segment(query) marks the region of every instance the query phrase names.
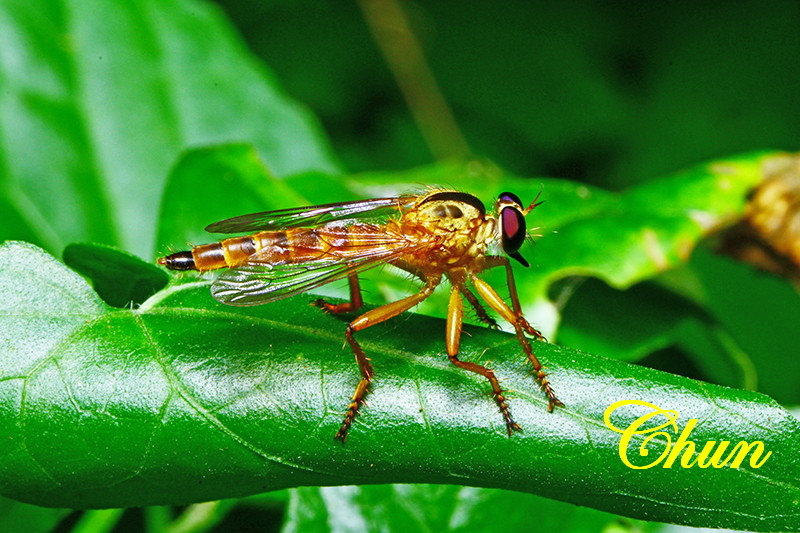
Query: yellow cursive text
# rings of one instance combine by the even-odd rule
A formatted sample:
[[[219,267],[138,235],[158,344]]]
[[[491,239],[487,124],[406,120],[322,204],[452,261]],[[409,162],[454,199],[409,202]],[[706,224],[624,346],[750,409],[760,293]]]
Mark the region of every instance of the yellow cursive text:
[[[771,451],[761,457],[765,450],[763,441],[746,442],[742,440],[734,446],[726,456],[725,453],[730,445],[730,441],[707,441],[699,452],[697,444],[689,439],[699,419],[689,419],[682,431],[677,424],[678,411],[664,409],[647,402],[636,400],[623,400],[614,403],[607,408],[604,414],[604,422],[612,430],[622,434],[618,448],[620,458],[625,465],[634,469],[647,469],[661,464],[663,468],[671,468],[680,455],[679,463],[684,468],[698,467],[703,468],[721,468],[729,464],[730,468],[739,468],[751,452],[749,464],[753,468],[760,468],[771,455]],[[638,418],[624,429],[617,428],[611,421],[611,415],[617,408],[634,405],[648,408],[648,412]],[[638,435],[643,436],[638,448],[640,457],[648,457],[651,451],[649,447],[650,443],[662,447],[659,457],[647,464],[637,465],[629,461],[628,452],[632,440]],[[672,438],[675,433],[679,435],[673,444]]]

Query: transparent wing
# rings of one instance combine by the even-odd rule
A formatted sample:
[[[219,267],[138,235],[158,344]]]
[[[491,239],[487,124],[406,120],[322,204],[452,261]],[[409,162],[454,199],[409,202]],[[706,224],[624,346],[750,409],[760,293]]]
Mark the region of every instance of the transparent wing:
[[[296,295],[337,280],[343,279],[352,273],[358,273],[389,262],[424,247],[426,243],[415,243],[406,239],[376,232],[373,236],[359,235],[359,243],[354,251],[351,245],[348,257],[337,257],[330,255],[302,262],[275,264],[268,261],[273,252],[269,250],[263,250],[253,255],[246,264],[225,271],[212,283],[211,292],[213,297],[221,303],[237,306],[246,306],[263,304]]]
[[[315,227],[335,221],[356,218],[360,220],[388,216],[412,204],[419,197],[413,196],[378,198],[359,201],[334,203],[315,206],[294,208],[244,215],[216,222],[206,227],[206,231],[213,233],[229,233],[252,232],[267,230],[277,230],[301,227]]]

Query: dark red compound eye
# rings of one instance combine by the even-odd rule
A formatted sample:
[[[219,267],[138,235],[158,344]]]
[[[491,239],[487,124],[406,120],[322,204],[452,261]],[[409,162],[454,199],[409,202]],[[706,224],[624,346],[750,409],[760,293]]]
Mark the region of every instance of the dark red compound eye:
[[[525,220],[523,214],[518,210],[512,207],[507,207],[502,209],[500,217],[501,218],[502,238],[502,245],[505,252],[510,255],[519,250],[525,240],[526,232]]]
[[[528,262],[517,252],[525,241],[526,235],[526,225],[524,216],[521,210],[521,206],[519,198],[512,193],[507,192],[500,195],[499,201],[514,202],[515,206],[502,207],[500,214],[501,236],[501,241],[504,252],[525,266],[529,266]]]

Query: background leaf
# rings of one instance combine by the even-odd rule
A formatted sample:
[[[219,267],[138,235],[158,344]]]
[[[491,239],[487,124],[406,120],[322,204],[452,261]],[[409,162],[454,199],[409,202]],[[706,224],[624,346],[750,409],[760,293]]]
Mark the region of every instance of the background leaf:
[[[4,526],[12,530],[25,530],[34,533],[45,533],[54,529],[64,517],[68,514],[68,510],[58,509],[44,509],[40,507],[4,498],[0,502],[0,520]]]
[[[99,0],[65,2],[6,2],[0,9],[0,61],[3,99],[3,126],[6,133],[1,177],[10,225],[3,224],[0,239],[25,238],[58,251],[72,241],[91,241],[120,246],[143,256],[152,250],[158,206],[165,176],[186,147],[245,140],[252,142],[278,176],[306,170],[333,170],[335,166],[314,118],[286,97],[263,65],[258,65],[241,49],[221,15],[209,5],[180,0],[165,2],[143,1],[117,6]]]
[[[285,531],[336,531],[354,527],[364,528],[375,527],[387,530],[444,531],[517,531],[529,529],[531,524],[531,509],[536,509],[537,524],[554,532],[594,532],[613,527],[621,521],[615,516],[582,507],[573,506],[523,493],[499,490],[489,491],[477,488],[440,485],[389,485],[391,486],[301,488],[294,492]],[[498,515],[497,508],[505,508],[509,511]]]
[[[115,307],[130,307],[140,304],[167,285],[169,278],[163,270],[134,256],[103,245],[72,243],[65,248],[63,258],[65,263],[91,280],[98,295],[108,304]]]
[[[183,249],[190,243],[199,244],[217,238],[204,231],[205,227],[213,222],[246,213],[260,212],[304,204],[304,199],[282,180],[276,178],[265,166],[254,147],[243,144],[232,144],[186,151],[168,176],[161,204],[160,224],[157,238],[156,253],[163,253],[166,248]]]
[[[732,4],[701,4],[689,1],[615,6],[580,0],[569,4],[510,0],[502,4],[478,0],[466,8],[457,0],[443,0],[406,6],[406,15],[444,96],[473,151],[522,176],[562,176],[617,190],[710,159],[764,147],[796,149],[800,126],[794,118],[800,114],[800,77],[774,74],[798,71],[800,36],[794,29],[800,8],[793,0],[743,1]],[[261,2],[257,0],[225,0],[220,2],[253,50],[273,68],[293,96],[311,107],[324,123],[337,152],[352,172],[415,167],[430,162],[430,153],[358,7],[316,2]]]

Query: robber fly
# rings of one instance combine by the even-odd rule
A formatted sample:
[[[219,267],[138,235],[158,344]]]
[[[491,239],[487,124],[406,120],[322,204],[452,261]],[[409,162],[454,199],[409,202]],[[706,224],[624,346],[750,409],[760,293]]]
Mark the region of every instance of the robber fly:
[[[512,418],[504,393],[493,371],[476,363],[461,361],[458,356],[462,326],[463,298],[474,308],[479,319],[490,326],[496,327],[475,293],[492,309],[513,326],[522,349],[533,366],[534,377],[547,397],[549,411],[562,404],[556,396],[526,334],[543,341],[542,335],[523,317],[508,257],[489,254],[489,247],[499,241],[504,253],[527,267],[528,263],[518,252],[526,237],[525,216],[538,205],[536,199],[524,209],[518,196],[507,192],[499,196],[493,213],[488,213],[483,203],[475,196],[451,190],[434,189],[418,194],[272,211],[241,216],[210,224],[205,230],[214,233],[252,233],[247,236],[230,238],[163,257],[157,261],[169,269],[204,271],[226,269],[211,285],[211,294],[221,303],[237,306],[264,304],[304,292],[339,279],[349,279],[350,301],[334,305],[319,298],[314,304],[330,314],[357,311],[363,305],[357,274],[378,265],[391,264],[419,278],[425,284],[418,293],[365,312],[350,322],[344,333],[360,369],[361,377],[336,436],[342,442],[365,401],[373,375],[373,366],[353,334],[401,314],[428,298],[445,277],[451,285],[446,324],[446,349],[450,361],[458,367],[484,376],[491,385],[494,399],[502,414],[509,435],[521,428]],[[505,268],[511,300],[511,307],[477,274],[494,267]]]

